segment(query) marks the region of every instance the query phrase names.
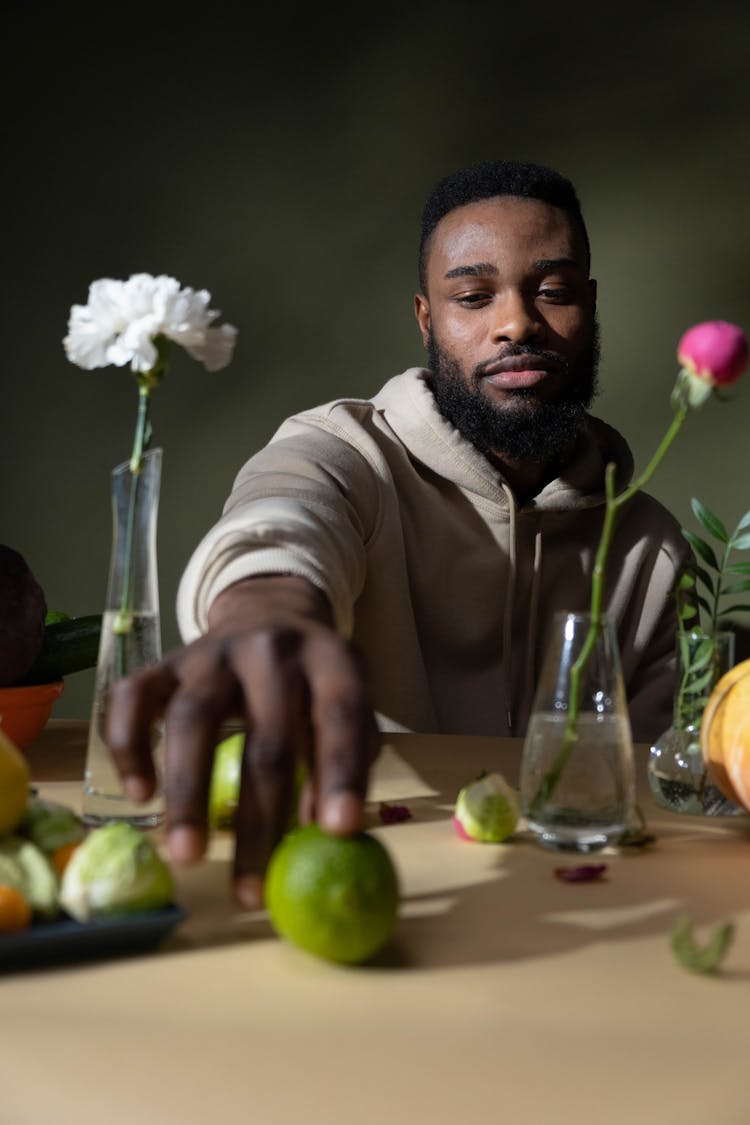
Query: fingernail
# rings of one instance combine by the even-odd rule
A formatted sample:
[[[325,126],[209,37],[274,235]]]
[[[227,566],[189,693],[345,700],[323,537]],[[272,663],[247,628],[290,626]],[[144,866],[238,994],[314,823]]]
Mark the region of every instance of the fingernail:
[[[141,802],[146,800],[151,794],[151,789],[149,785],[143,777],[139,775],[129,775],[123,779],[123,787],[128,798],[136,802]]]
[[[362,814],[362,803],[355,795],[349,792],[336,792],[325,798],[320,811],[320,824],[323,829],[333,833],[347,833],[355,831],[360,827]]]
[[[206,841],[204,834],[195,828],[187,825],[178,825],[168,831],[167,840],[167,847],[170,858],[178,863],[190,863],[199,859],[204,855]]]
[[[245,875],[234,878],[234,894],[239,904],[247,909],[260,909],[263,905],[263,880],[257,876],[249,875]]]

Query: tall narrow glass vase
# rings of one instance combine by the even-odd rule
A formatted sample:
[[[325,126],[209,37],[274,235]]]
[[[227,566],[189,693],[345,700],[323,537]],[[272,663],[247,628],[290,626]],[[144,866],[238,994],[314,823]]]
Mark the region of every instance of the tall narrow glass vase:
[[[92,826],[112,821],[126,821],[138,827],[154,827],[163,818],[163,801],[160,793],[147,804],[135,804],[126,797],[106,743],[106,713],[111,686],[117,680],[142,666],[156,663],[161,657],[161,640],[156,539],[157,516],[161,477],[162,449],[156,448],[143,455],[141,472],[132,473],[129,462],[118,465],[111,474],[112,542],[106,602],[103,618],[88,741],[82,810],[84,821]],[[157,772],[160,765],[157,745]]]
[[[558,851],[591,852],[616,842],[627,830],[633,816],[635,796],[632,741],[614,621],[604,615],[593,635],[591,614],[558,614],[553,635],[542,668],[522,754],[520,786],[522,811],[528,830],[540,845]],[[576,706],[570,718],[574,697],[570,673],[581,664]],[[596,637],[586,661],[585,656],[592,635]]]
[[[673,812],[691,815],[714,816],[747,815],[747,810],[729,801],[712,782],[703,757],[701,743],[701,725],[704,708],[716,683],[734,664],[734,632],[720,630],[708,633],[698,629],[679,632],[677,640],[678,679],[674,700],[672,725],[658,737],[650,749],[648,767],[648,780],[654,800],[661,806]]]

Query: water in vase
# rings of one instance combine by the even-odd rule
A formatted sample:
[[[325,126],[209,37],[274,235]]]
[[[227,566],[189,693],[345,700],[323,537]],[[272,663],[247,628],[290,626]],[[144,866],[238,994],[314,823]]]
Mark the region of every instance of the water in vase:
[[[537,806],[534,799],[545,775],[552,767],[562,747],[567,712],[542,712],[532,715],[524,746],[521,794],[522,807],[527,827],[542,845],[555,850],[585,852],[598,850],[618,840],[629,826],[634,806],[634,777],[631,734],[627,718],[618,713],[581,712],[578,721],[576,743],[557,785],[548,798]]]
[[[82,804],[83,819],[88,824],[96,826],[112,820],[125,820],[137,827],[154,827],[163,820],[163,797],[159,791],[148,803],[134,803],[126,797],[104,737],[107,700],[112,683],[130,670],[143,665],[156,663],[161,655],[160,624],[158,614],[135,613],[131,631],[124,635],[115,635],[112,627],[116,613],[109,611],[103,615],[101,643],[89,732]],[[162,760],[161,743],[157,736],[154,749],[157,774],[161,775]]]

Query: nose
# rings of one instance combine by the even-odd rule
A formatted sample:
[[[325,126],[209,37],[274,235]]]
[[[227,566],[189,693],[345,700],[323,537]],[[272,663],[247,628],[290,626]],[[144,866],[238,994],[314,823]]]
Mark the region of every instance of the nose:
[[[541,341],[544,329],[544,323],[534,302],[527,299],[524,294],[518,291],[510,291],[498,296],[495,305],[492,336],[494,342],[510,342],[515,344]]]

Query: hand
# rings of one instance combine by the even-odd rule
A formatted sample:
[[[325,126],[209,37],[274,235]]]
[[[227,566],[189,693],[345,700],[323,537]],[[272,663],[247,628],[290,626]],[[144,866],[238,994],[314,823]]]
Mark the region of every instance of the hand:
[[[362,663],[352,646],[334,631],[329,604],[305,579],[283,576],[247,579],[225,590],[210,607],[208,633],[191,644],[173,651],[158,664],[143,668],[114,684],[108,716],[107,739],[128,796],[139,801],[152,797],[156,781],[151,750],[151,725],[163,717],[165,746],[164,786],[168,853],[175,862],[192,862],[204,855],[208,837],[208,799],[214,751],[224,719],[242,716],[247,732],[237,816],[234,879],[235,896],[242,905],[255,908],[262,903],[262,879],[270,854],[286,828],[293,798],[296,762],[300,757],[308,766],[308,780],[300,801],[301,820],[316,819],[327,832],[344,835],[360,829],[369,768],[377,753],[378,739],[374,715],[366,694]]]

